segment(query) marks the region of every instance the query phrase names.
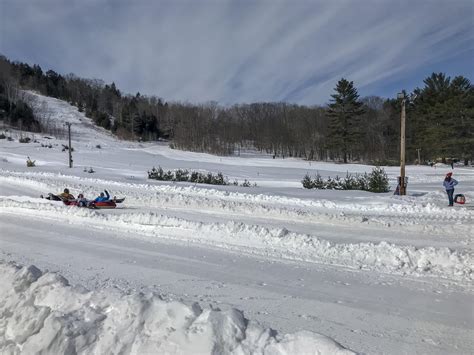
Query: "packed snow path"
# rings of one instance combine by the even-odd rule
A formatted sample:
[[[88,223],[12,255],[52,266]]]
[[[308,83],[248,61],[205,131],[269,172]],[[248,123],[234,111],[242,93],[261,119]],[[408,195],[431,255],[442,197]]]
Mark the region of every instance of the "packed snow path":
[[[449,209],[440,182],[447,168],[408,167],[410,196],[404,198],[353,191],[308,191],[302,189],[299,181],[306,172],[335,176],[351,172],[371,171],[369,166],[303,162],[293,159],[278,160],[256,154],[242,158],[223,158],[171,150],[163,145],[122,143],[91,126],[82,115],[60,100],[38,98],[47,102],[53,117],[74,122],[77,130],[73,138],[75,168],[67,169],[67,153],[61,151],[61,140],[36,137],[40,143],[23,144],[0,140],[0,148],[3,158],[0,162],[0,259],[11,260],[60,272],[73,283],[81,283],[92,289],[117,288],[129,293],[134,290],[159,292],[167,299],[181,299],[227,309],[234,307],[243,310],[246,316],[285,333],[306,329],[329,336],[350,349],[370,353],[469,353],[474,347],[472,303],[474,212],[466,206]],[[258,188],[197,186],[186,184],[168,184],[146,180],[146,170],[159,165],[166,169],[183,168],[221,172],[233,179],[257,181]],[[65,187],[91,198],[106,187],[113,195],[126,196],[125,204],[116,210],[96,211],[68,207],[38,198],[40,194],[60,191]],[[455,168],[455,174],[468,200],[474,199],[474,171],[469,168]],[[26,155],[37,161],[37,168],[25,168]],[[397,172],[396,168],[387,168],[393,182]],[[90,175],[82,170],[91,166],[98,172]],[[41,143],[53,143],[53,148],[40,147]]]

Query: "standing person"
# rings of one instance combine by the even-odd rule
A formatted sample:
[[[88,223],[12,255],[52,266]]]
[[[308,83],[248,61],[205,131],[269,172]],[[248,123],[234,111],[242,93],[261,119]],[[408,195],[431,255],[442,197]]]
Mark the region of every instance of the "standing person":
[[[453,178],[452,177],[452,172],[448,172],[450,173],[447,173],[443,183],[444,188],[445,187],[448,197],[449,202],[449,206],[453,206],[453,202],[454,186],[455,186],[459,183]]]

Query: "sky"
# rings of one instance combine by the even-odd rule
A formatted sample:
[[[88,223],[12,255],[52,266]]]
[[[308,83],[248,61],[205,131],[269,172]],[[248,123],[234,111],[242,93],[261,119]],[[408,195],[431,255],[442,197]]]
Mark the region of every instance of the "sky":
[[[213,101],[226,104],[272,101],[281,101],[310,105],[320,105],[328,102],[338,80],[343,77],[354,82],[361,96],[395,97],[397,92],[423,86],[423,80],[433,72],[443,72],[451,76],[462,75],[474,82],[474,0],[323,0],[253,0],[38,0],[0,0],[0,53],[10,59],[39,65],[45,70],[52,69],[62,74],[73,73],[81,77],[102,79],[107,83],[115,82],[122,92],[155,95],[170,101],[186,101],[194,103]]]

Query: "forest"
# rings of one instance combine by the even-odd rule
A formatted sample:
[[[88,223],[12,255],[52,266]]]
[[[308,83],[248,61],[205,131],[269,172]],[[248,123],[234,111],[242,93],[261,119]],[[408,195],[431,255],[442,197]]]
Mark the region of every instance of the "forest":
[[[375,96],[360,97],[354,82],[342,78],[336,83],[327,105],[306,106],[282,102],[242,103],[230,106],[223,106],[216,102],[197,103],[169,102],[160,97],[137,94],[132,95],[121,92],[114,83],[106,84],[101,80],[80,78],[73,74],[62,75],[52,70],[44,72],[40,66],[8,60],[5,56],[0,56],[0,120],[5,125],[38,132],[44,130],[22,90],[30,90],[69,102],[100,126],[112,132],[121,139],[145,141],[167,140],[172,148],[223,155],[239,155],[242,149],[254,149],[271,154],[276,158],[295,157],[310,160],[326,160],[340,162],[357,162],[384,165],[395,165],[399,163],[400,122],[401,101],[395,98],[389,99]],[[469,79],[460,75],[452,78],[442,73],[434,73],[421,81],[424,84],[412,91],[416,99],[407,102],[406,111],[407,162],[417,163],[419,149],[422,163],[435,160],[454,159],[467,163],[474,158],[474,88]]]

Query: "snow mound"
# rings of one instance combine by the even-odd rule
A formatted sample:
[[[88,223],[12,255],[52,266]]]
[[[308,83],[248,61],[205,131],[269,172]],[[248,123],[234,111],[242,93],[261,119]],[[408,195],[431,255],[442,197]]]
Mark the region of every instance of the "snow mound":
[[[326,264],[358,269],[364,269],[393,274],[409,274],[415,276],[431,276],[454,280],[470,282],[473,278],[474,255],[471,250],[455,250],[445,247],[416,247],[412,245],[398,245],[384,241],[377,243],[368,242],[358,243],[335,243],[314,235],[291,232],[285,228],[270,228],[258,225],[239,222],[199,222],[152,212],[145,212],[114,214],[104,214],[99,211],[74,207],[66,207],[61,204],[44,200],[13,196],[9,198],[0,197],[0,210],[18,213],[24,215],[50,217],[54,215],[69,224],[106,227],[110,230],[126,231],[127,238],[143,239],[149,242],[166,241],[181,243],[194,243],[220,249],[275,258]]]
[[[0,353],[102,354],[106,353],[135,354],[156,353],[165,354],[354,354],[330,338],[313,332],[303,331],[279,336],[274,330],[264,328],[255,322],[245,319],[241,311],[234,309],[223,311],[216,309],[203,309],[196,303],[190,306],[176,301],[165,301],[156,295],[139,293],[125,294],[115,290],[93,292],[79,286],[70,286],[65,278],[55,273],[42,273],[36,266],[22,267],[15,264],[0,262]]]
[[[305,199],[265,194],[256,194],[225,191],[194,186],[141,184],[135,183],[114,181],[43,172],[18,172],[0,169],[0,182],[23,185],[42,192],[61,191],[66,185],[74,193],[82,193],[86,196],[95,196],[99,186],[109,186],[115,196],[127,196],[127,205],[141,207],[145,206],[154,207],[181,207],[200,210],[205,205],[207,210],[224,211],[228,213],[288,219],[293,218],[301,220],[327,222],[328,219],[336,219],[340,222],[360,224],[361,216],[371,216],[370,222],[389,227],[395,224],[407,226],[423,225],[423,229],[430,233],[445,233],[445,223],[438,223],[446,221],[452,224],[455,220],[460,225],[464,224],[472,230],[474,215],[473,210],[445,209],[445,194],[434,192],[422,198],[409,197],[404,200],[396,197],[383,198],[376,202],[336,202],[325,199]]]

